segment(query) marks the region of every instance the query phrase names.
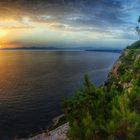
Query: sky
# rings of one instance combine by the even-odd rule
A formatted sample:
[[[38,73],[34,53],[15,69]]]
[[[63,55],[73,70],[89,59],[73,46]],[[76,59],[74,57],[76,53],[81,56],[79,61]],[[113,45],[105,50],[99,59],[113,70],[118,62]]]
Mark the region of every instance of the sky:
[[[131,43],[138,40],[138,36],[134,28],[138,25],[137,21],[140,14],[140,0],[0,0],[0,48],[30,47],[32,46],[55,47],[93,47],[102,48],[106,47],[117,48],[122,48]]]

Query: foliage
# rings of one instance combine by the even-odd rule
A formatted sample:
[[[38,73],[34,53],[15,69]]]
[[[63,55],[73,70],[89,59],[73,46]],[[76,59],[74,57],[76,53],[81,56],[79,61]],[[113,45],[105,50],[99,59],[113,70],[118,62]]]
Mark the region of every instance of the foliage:
[[[131,45],[126,48],[128,49],[133,49],[140,48],[140,41],[137,41]]]
[[[125,54],[120,57],[121,63],[117,69],[118,77],[116,77],[112,74],[110,75],[108,80],[105,86],[95,87],[90,81],[87,75],[85,75],[84,80],[83,87],[79,90],[77,90],[75,94],[71,99],[67,100],[63,102],[66,118],[70,125],[70,128],[68,134],[71,140],[113,140],[118,139],[131,140],[135,140],[137,135],[140,131],[140,73],[140,49],[131,49],[131,47],[125,50]],[[136,47],[137,42],[134,46]],[[138,43],[138,47],[139,45],[140,43]]]

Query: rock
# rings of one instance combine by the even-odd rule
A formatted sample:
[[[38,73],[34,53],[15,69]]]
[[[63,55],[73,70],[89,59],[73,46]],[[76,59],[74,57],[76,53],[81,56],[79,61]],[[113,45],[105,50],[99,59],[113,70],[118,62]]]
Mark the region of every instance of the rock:
[[[66,134],[67,134],[69,127],[69,123],[66,123],[53,130],[49,132],[43,133],[31,138],[25,139],[19,139],[22,140],[69,140],[69,139]]]

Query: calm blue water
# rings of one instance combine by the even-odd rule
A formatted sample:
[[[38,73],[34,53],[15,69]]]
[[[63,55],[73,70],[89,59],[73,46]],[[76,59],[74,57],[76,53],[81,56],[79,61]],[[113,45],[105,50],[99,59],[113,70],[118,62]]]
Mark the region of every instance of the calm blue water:
[[[61,101],[63,97],[69,97],[73,95],[75,89],[81,85],[84,74],[88,73],[92,82],[97,85],[103,84],[106,78],[108,73],[111,69],[113,64],[119,56],[120,54],[116,53],[98,52],[89,52],[85,51],[73,52],[59,52],[37,51],[0,51],[0,140],[9,140],[14,137],[17,136],[23,137],[43,129],[47,128],[53,118],[60,114],[61,114]]]

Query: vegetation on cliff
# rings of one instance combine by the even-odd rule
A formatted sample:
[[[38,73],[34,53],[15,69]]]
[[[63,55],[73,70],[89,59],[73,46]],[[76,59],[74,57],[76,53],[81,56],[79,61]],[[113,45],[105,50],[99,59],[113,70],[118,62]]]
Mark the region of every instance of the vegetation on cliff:
[[[101,140],[130,139],[135,140],[140,138],[140,97],[140,41],[137,42],[126,48],[122,53],[122,54],[114,66],[112,72],[108,75],[108,80],[104,86],[100,87],[95,87],[89,80],[87,74],[84,79],[84,83],[82,88],[76,92],[75,96],[68,100],[64,101],[64,109],[67,120],[69,122],[70,128],[68,134],[71,140]]]

